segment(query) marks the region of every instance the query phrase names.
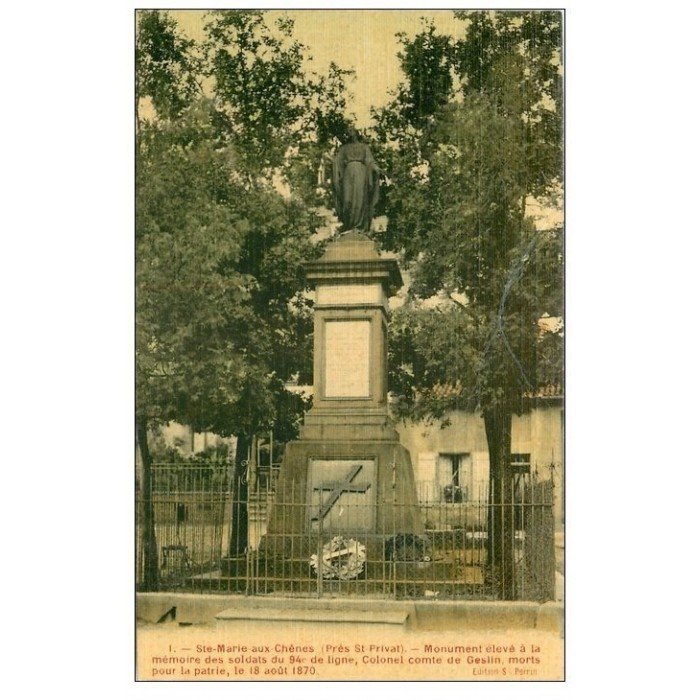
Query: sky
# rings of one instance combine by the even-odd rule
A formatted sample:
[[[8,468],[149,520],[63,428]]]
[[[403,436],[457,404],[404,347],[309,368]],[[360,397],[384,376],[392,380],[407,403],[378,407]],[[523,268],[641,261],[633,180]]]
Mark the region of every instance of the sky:
[[[452,10],[433,11],[425,10],[296,10],[287,12],[269,11],[268,16],[272,21],[284,13],[295,20],[294,36],[309,48],[315,71],[324,74],[332,60],[342,68],[355,70],[357,77],[348,85],[355,98],[350,105],[359,127],[364,128],[370,124],[370,106],[381,107],[390,100],[389,91],[395,89],[402,77],[397,55],[399,47],[395,36],[397,32],[406,32],[410,37],[420,31],[422,17],[432,18],[439,32],[456,36],[463,34],[465,23],[455,19]],[[171,12],[184,32],[192,38],[203,39],[203,15],[201,11],[180,10]]]

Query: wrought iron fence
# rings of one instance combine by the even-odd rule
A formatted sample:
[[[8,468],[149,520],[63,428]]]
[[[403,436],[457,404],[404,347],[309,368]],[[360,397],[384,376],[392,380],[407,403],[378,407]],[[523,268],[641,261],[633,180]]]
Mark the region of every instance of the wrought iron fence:
[[[321,491],[306,500],[292,497],[300,491],[293,488],[285,494],[275,491],[276,479],[258,480],[255,488],[233,480],[231,465],[179,465],[153,465],[150,504],[141,491],[137,500],[137,581],[141,588],[203,592],[235,592],[248,595],[327,596],[344,595],[400,598],[549,600],[554,598],[554,533],[552,480],[538,481],[535,476],[517,479],[501,503],[491,502],[488,484],[474,485],[459,497],[431,484],[417,484],[417,503],[391,503],[391,512],[400,516],[402,508],[418,510],[421,529],[403,533],[384,518],[376,518],[377,510],[390,504],[372,503],[346,494],[329,509]],[[151,528],[156,544],[149,555],[146,527]],[[156,582],[144,576],[151,556],[151,572],[157,566]],[[368,531],[367,523],[383,522],[382,531]],[[278,516],[271,528],[270,514],[274,508]]]
[[[226,462],[206,462],[202,463],[173,463],[152,465],[150,491],[142,487],[137,493],[137,537],[136,564],[137,586],[142,588],[148,585],[147,569],[157,569],[157,584],[160,589],[182,588],[190,578],[215,569],[220,563],[222,556],[221,544],[227,537],[231,527],[232,479],[231,465]],[[148,562],[149,550],[147,539],[151,529],[157,546],[150,556],[157,558],[157,562]]]

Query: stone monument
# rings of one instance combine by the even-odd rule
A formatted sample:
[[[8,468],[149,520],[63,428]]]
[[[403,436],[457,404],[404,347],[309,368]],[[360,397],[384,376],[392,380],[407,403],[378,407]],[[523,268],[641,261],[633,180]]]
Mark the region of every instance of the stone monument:
[[[309,575],[309,561],[319,577],[349,579],[362,575],[370,580],[377,567],[396,554],[395,542],[422,539],[423,529],[416,500],[414,480],[409,453],[401,444],[389,414],[387,399],[387,342],[388,298],[400,288],[402,280],[396,259],[380,256],[376,244],[361,232],[353,231],[329,244],[322,258],[305,264],[306,278],[315,289],[314,330],[314,398],[298,440],[287,445],[268,524],[260,549],[267,567],[271,559],[297,562],[296,570],[289,564],[276,574],[282,578]],[[322,572],[317,562],[324,560]]]

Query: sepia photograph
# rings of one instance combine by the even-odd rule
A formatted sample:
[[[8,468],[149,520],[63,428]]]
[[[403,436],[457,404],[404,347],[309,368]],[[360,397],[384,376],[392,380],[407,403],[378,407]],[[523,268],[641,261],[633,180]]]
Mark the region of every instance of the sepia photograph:
[[[135,678],[139,681],[565,681],[565,293],[564,183],[565,11],[561,9],[465,9],[459,10],[139,9],[134,12],[135,292],[135,451],[134,496]]]
[[[700,152],[694,98],[698,10],[592,0],[428,4],[288,3],[78,3],[9,4],[1,49],[5,62],[3,245],[4,560],[14,578],[4,590],[5,686],[31,697],[133,698],[323,693],[372,696],[465,693],[483,700],[691,697],[697,628],[692,578],[698,469],[694,468],[697,264],[694,208]]]

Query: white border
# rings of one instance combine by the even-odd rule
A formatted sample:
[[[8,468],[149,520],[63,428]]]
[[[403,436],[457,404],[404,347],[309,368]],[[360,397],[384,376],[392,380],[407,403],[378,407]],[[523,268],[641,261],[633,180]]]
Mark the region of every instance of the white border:
[[[697,485],[696,445],[697,347],[694,339],[697,218],[696,8],[678,5],[590,1],[567,2],[567,336],[568,342],[567,463],[567,683],[514,688],[506,684],[400,688],[407,693],[465,693],[477,697],[573,697],[674,694],[690,684],[695,663],[695,545]],[[352,695],[374,692],[372,686],[336,685],[331,689],[271,686],[132,684],[132,572],[123,566],[132,554],[130,507],[132,492],[132,270],[133,266],[132,7],[122,3],[84,3],[12,5],[5,12],[3,51],[5,105],[3,267],[5,387],[5,557],[7,577],[5,629],[13,644],[6,679],[51,692],[99,693],[100,697],[230,695],[235,692]],[[488,3],[489,7],[522,7],[521,2]]]

